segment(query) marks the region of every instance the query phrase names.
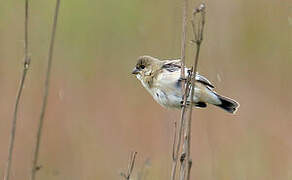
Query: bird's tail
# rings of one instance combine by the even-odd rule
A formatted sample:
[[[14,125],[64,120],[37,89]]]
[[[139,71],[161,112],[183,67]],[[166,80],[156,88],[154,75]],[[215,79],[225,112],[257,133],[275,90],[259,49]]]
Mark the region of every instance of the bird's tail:
[[[237,110],[239,106],[239,103],[234,100],[231,99],[220,95],[216,94],[219,99],[221,102],[221,104],[217,104],[215,105],[221,108],[230,113],[233,113],[234,114]]]

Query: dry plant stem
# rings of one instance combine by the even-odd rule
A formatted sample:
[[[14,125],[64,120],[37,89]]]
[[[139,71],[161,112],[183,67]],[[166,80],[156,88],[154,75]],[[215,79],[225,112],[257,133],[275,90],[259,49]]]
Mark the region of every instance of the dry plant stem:
[[[125,178],[126,180],[130,180],[130,177],[132,173],[134,166],[137,153],[138,152],[132,152],[130,156],[128,166],[128,170],[126,174],[125,173],[121,173],[121,176]]]
[[[177,133],[177,122],[175,122],[174,125],[174,134],[173,139],[172,154],[172,158],[174,161],[175,157],[175,150],[176,146],[174,145],[176,145]]]
[[[185,68],[184,70],[185,65],[185,61],[186,47],[186,42],[187,26],[187,14],[188,4],[188,0],[184,0],[183,7],[183,15],[182,32],[181,49],[181,67],[183,67],[181,71],[181,78],[185,78]],[[183,84],[182,87],[184,88]]]
[[[194,10],[193,15],[192,21],[193,31],[195,39],[193,42],[195,43],[196,47],[196,53],[192,72],[191,91],[191,97],[195,96],[194,95],[195,87],[195,78],[197,70],[199,57],[200,50],[201,44],[203,40],[203,33],[205,21],[205,6],[204,4],[200,4],[200,6]],[[191,137],[191,133],[192,113],[192,106],[190,106],[188,119],[186,125],[185,138],[184,145],[186,148],[186,160],[185,162],[187,166],[186,177],[187,180],[191,179],[190,178],[190,172],[192,165],[192,161],[190,155]],[[190,98],[190,104],[193,104],[193,98]],[[198,23],[196,26],[196,19],[198,16]]]
[[[185,116],[187,108],[187,107],[186,103],[189,96],[190,91],[190,87],[192,75],[193,74],[189,73],[186,80],[186,85],[184,97],[184,101],[182,102],[184,102],[183,107],[184,108],[182,114]],[[185,163],[185,144],[184,142],[182,153],[180,157],[180,163],[181,163],[179,176],[180,180],[184,180],[185,174],[185,166],[186,168],[184,161]],[[185,131],[186,125],[183,121],[182,127],[182,131]],[[181,136],[184,134],[180,134],[182,135],[180,136],[181,140],[182,138]],[[185,138],[184,141],[185,143]],[[192,69],[191,70],[192,72]]]
[[[36,171],[38,170],[38,164],[37,166],[40,146],[41,137],[42,133],[43,123],[45,115],[47,103],[48,95],[49,92],[50,78],[52,63],[53,52],[54,48],[54,44],[56,31],[58,16],[60,4],[60,0],[57,0],[56,2],[56,6],[54,16],[54,20],[53,24],[51,37],[49,51],[48,58],[48,62],[46,76],[44,88],[43,102],[42,105],[41,110],[38,127],[35,146],[34,149],[34,150],[31,173],[31,177],[30,178],[31,180],[35,180]]]
[[[26,77],[30,62],[30,58],[28,54],[28,15],[29,5],[28,0],[26,0],[25,3],[25,16],[24,27],[25,25],[24,32],[25,39],[24,42],[24,64],[21,79],[19,88],[17,94],[16,101],[14,106],[14,110],[12,124],[10,136],[9,146],[8,153],[8,158],[6,163],[6,167],[5,171],[4,180],[8,180],[10,179],[10,175],[12,160],[14,145],[16,131],[17,123],[17,117],[19,106],[19,104],[23,89]]]
[[[187,97],[186,98],[185,87],[185,83],[182,83],[182,92],[184,95],[183,99],[184,104],[181,111],[180,121],[179,126],[179,130],[178,135],[176,131],[176,134],[174,138],[173,149],[172,157],[173,161],[172,163],[171,180],[175,180],[176,176],[176,172],[177,166],[178,157],[181,141],[182,132],[183,128],[185,113],[185,105]],[[186,41],[187,21],[187,14],[188,4],[188,0],[183,0],[183,15],[182,19],[183,19],[182,27],[182,31],[181,50],[181,79],[184,79],[185,77],[185,57]]]

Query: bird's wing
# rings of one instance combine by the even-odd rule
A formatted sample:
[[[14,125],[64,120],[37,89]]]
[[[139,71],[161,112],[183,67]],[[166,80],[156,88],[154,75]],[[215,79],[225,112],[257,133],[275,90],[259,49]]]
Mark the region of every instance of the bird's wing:
[[[170,72],[180,71],[181,67],[181,60],[179,59],[177,60],[166,60],[162,62],[164,62],[161,68],[163,69],[161,70],[166,70]]]
[[[162,70],[167,70],[169,72],[173,72],[180,71],[181,69],[181,60],[179,59],[177,60],[165,60],[163,66],[162,65]],[[214,88],[214,84],[213,86],[212,84],[208,79],[201,75],[197,73],[196,74],[196,81],[201,82],[201,83],[206,85],[212,88]],[[186,72],[190,70],[186,68]],[[186,75],[187,77],[187,74]]]
[[[201,83],[206,85],[212,88],[214,88],[214,84],[213,86],[210,81],[208,79],[201,75],[197,73],[196,76],[196,81],[202,82]]]

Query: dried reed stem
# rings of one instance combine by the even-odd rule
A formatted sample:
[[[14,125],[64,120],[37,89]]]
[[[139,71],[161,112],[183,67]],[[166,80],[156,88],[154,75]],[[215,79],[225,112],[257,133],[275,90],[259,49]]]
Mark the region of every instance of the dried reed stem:
[[[182,133],[185,116],[185,112],[186,108],[185,104],[184,104],[181,111],[180,121],[179,126],[179,130],[177,135],[177,127],[175,127],[175,135],[173,145],[172,160],[173,158],[171,175],[171,180],[175,180],[176,176],[177,164],[178,159]],[[183,14],[182,21],[183,19],[182,26],[182,30],[181,49],[181,79],[185,79],[185,61],[186,43],[187,23],[187,14],[188,4],[188,0],[184,0],[183,3]],[[186,103],[186,99],[187,99],[185,91],[185,83],[187,82],[183,83],[182,84],[182,92],[184,95],[183,99],[184,101],[182,102]]]
[[[192,68],[191,71],[188,71],[188,75],[187,77],[185,87],[186,85],[185,91],[183,103],[183,110],[182,114],[185,116],[187,108],[187,100],[189,96],[190,92],[191,83],[192,73]],[[181,157],[180,155],[180,171],[179,176],[180,180],[184,180],[185,172],[185,162],[184,164],[185,158],[185,143],[183,145]],[[185,132],[186,130],[185,131],[186,126],[185,122],[183,122],[182,127],[182,131]],[[181,140],[183,137],[183,132],[180,136]],[[185,141],[185,139],[184,138],[184,143]]]
[[[185,135],[184,148],[185,146],[186,162],[185,160],[186,166],[186,180],[190,180],[190,172],[192,165],[192,161],[190,156],[191,138],[191,133],[192,113],[192,109],[193,99],[195,88],[195,78],[197,70],[199,57],[200,50],[201,44],[203,40],[203,33],[205,21],[205,4],[200,4],[198,8],[196,8],[193,12],[192,24],[194,37],[195,38],[192,42],[197,45],[196,46],[196,54],[194,60],[194,64],[192,69],[191,90],[189,113],[188,120],[186,124]]]
[[[29,15],[28,17],[29,5],[28,0],[26,0],[25,3],[25,8],[24,33],[24,64],[20,82],[19,88],[17,93],[16,100],[14,107],[14,110],[12,124],[11,130],[10,137],[8,152],[8,158],[6,163],[6,167],[5,171],[4,180],[8,180],[10,179],[10,175],[12,160],[14,145],[16,131],[17,123],[17,117],[19,106],[19,104],[23,89],[26,78],[27,72],[29,69],[30,62],[30,58],[28,54],[28,25]]]
[[[58,17],[60,4],[60,0],[57,0],[55,9],[54,18],[50,43],[48,58],[48,63],[47,67],[46,76],[44,87],[43,101],[42,105],[41,110],[38,127],[35,146],[34,149],[34,151],[32,164],[31,175],[30,180],[35,180],[35,176],[38,169],[39,169],[37,164],[38,162],[38,157],[39,153],[40,145],[41,138],[43,125],[46,109],[48,97],[50,81],[50,77],[52,64],[52,59],[53,55],[54,45],[56,30]]]
[[[132,173],[134,166],[137,153],[138,152],[132,152],[129,158],[128,169],[126,175],[125,173],[121,173],[121,176],[127,180],[130,180],[130,177]]]

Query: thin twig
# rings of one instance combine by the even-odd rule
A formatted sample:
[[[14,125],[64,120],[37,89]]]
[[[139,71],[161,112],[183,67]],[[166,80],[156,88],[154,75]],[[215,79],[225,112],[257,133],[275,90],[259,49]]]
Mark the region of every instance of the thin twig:
[[[182,94],[184,94],[183,101],[184,102],[183,105],[181,112],[179,127],[179,131],[177,135],[175,136],[174,140],[173,147],[176,146],[176,148],[173,148],[172,159],[173,159],[172,166],[171,176],[171,180],[175,180],[176,176],[177,165],[178,157],[181,141],[182,132],[184,123],[186,106],[185,107],[187,97],[186,96],[185,89],[186,85],[185,87],[186,82],[185,81],[181,81],[185,83],[182,84]],[[186,44],[187,24],[187,14],[188,4],[188,0],[184,0],[183,3],[183,15],[182,20],[183,18],[182,26],[182,30],[181,49],[181,78],[182,80],[185,79],[185,64]]]
[[[173,139],[172,154],[172,158],[174,162],[175,159],[175,149],[176,145],[177,133],[177,124],[175,121],[174,126],[174,135]]]
[[[136,158],[137,152],[132,152],[129,158],[128,169],[126,175],[125,173],[121,173],[121,176],[127,180],[130,180],[131,175],[135,164],[135,160]]]
[[[40,146],[41,137],[42,133],[43,123],[45,115],[48,97],[50,81],[50,77],[52,64],[52,59],[53,55],[54,45],[56,30],[58,17],[60,4],[60,0],[57,0],[55,9],[54,18],[50,43],[48,58],[48,62],[46,76],[44,87],[43,101],[42,105],[41,110],[39,121],[38,128],[34,150],[31,173],[31,177],[30,178],[31,180],[35,180],[35,176],[38,169],[39,169],[37,164],[38,162],[38,158]]]
[[[182,152],[180,158],[180,171],[179,176],[180,180],[184,180],[185,178],[186,166],[185,162],[186,150],[186,146],[187,136],[184,135],[183,140],[184,144],[183,142]],[[193,66],[192,69],[187,73],[189,73],[186,81],[186,87],[185,92],[184,107],[185,108],[183,113],[185,114],[186,112],[186,103],[189,98],[191,83],[192,76]],[[186,129],[187,124],[185,124],[184,122],[183,127],[183,131],[185,135]],[[190,103],[188,105],[192,107]],[[184,134],[180,135],[183,136],[183,135]]]
[[[188,160],[187,174],[187,175],[186,179],[189,180],[190,180],[190,173],[192,165],[192,160]]]
[[[12,160],[14,145],[16,131],[17,123],[17,117],[19,106],[19,104],[21,97],[24,85],[26,78],[27,72],[29,69],[30,62],[30,58],[28,54],[28,23],[29,15],[28,17],[29,5],[28,0],[26,0],[25,3],[25,8],[24,35],[24,64],[19,87],[16,98],[16,101],[14,106],[14,110],[12,124],[10,136],[9,147],[8,153],[9,151],[8,158],[6,164],[6,168],[4,178],[4,180],[8,180],[10,179],[10,175]]]
[[[182,28],[182,32],[181,49],[181,66],[182,68],[181,73],[181,77],[182,79],[185,78],[185,68],[184,70],[185,64],[186,47],[186,42],[187,26],[187,14],[188,4],[188,0],[184,0],[183,3],[183,17]]]
[[[186,126],[185,142],[186,146],[186,158],[187,172],[186,170],[187,176],[186,174],[187,180],[191,179],[190,178],[190,170],[192,166],[192,161],[190,156],[191,138],[191,133],[192,113],[192,109],[193,99],[195,88],[195,80],[198,64],[200,50],[201,44],[203,40],[203,33],[205,21],[205,4],[200,4],[200,6],[194,10],[193,15],[192,21],[193,31],[195,39],[193,42],[196,44],[196,53],[194,61],[194,63],[192,71],[192,77],[190,103],[188,120]],[[197,16],[199,16],[197,24],[196,25],[196,20]]]

